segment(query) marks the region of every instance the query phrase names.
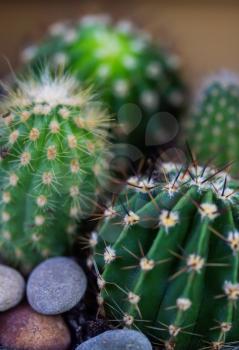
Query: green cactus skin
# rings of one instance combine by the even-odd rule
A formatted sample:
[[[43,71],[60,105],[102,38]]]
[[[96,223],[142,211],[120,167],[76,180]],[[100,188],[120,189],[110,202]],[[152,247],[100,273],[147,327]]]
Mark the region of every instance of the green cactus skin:
[[[190,144],[197,154],[200,161],[207,161],[210,152],[214,157],[217,164],[224,164],[231,161],[239,162],[239,137],[238,139],[239,129],[238,119],[239,113],[239,76],[232,72],[226,71],[220,71],[219,73],[210,77],[203,83],[198,95],[196,103],[196,109],[193,113],[192,117],[188,120],[189,124],[188,137]],[[236,165],[232,168],[231,173],[238,176],[238,171]]]
[[[140,178],[130,178],[126,187],[115,202],[104,211],[104,218],[97,231],[91,234],[89,245],[94,248],[98,274],[98,284],[101,291],[98,297],[101,311],[106,313],[109,318],[126,326],[141,330],[165,350],[192,350],[207,349],[218,350],[231,345],[238,341],[239,313],[238,303],[239,295],[239,219],[237,206],[239,198],[237,192],[238,183],[222,170],[220,172],[211,168],[194,165],[184,166],[165,162],[161,167],[161,172],[151,180]]]
[[[30,79],[19,83],[18,90],[11,92],[2,106],[3,114],[1,120],[1,162],[0,177],[1,191],[0,214],[1,219],[0,230],[0,253],[7,261],[18,265],[27,271],[40,261],[47,256],[60,255],[68,253],[72,242],[76,226],[76,220],[92,212],[96,195],[99,157],[107,150],[107,139],[108,115],[91,104],[91,97],[88,91],[79,90],[78,82],[66,76],[52,78],[46,70],[39,79]]]
[[[89,81],[100,94],[102,100],[116,117],[119,117],[122,128],[115,128],[117,138],[137,146],[141,149],[144,145],[145,131],[149,117],[161,111],[171,113],[174,117],[178,116],[184,104],[184,97],[185,89],[179,74],[179,58],[175,55],[168,54],[167,50],[156,46],[150,39],[147,34],[135,29],[130,22],[120,22],[115,26],[111,24],[109,17],[93,16],[85,16],[77,24],[65,23],[56,23],[49,28],[49,35],[43,43],[26,48],[22,54],[22,59],[37,72],[42,63],[46,61],[54,70],[58,67],[67,69],[81,82]],[[126,105],[126,109],[121,111],[121,107]]]

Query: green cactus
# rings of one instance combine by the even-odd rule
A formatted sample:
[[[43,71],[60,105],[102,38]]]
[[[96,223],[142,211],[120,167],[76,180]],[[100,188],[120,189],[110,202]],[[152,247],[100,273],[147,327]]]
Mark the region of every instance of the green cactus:
[[[238,121],[239,111],[239,76],[232,72],[226,71],[222,71],[217,74],[210,77],[203,83],[198,95],[197,100],[195,104],[196,108],[192,113],[192,117],[188,121],[188,139],[201,161],[206,161],[209,156],[209,151],[213,157],[214,155],[216,164],[224,164],[230,161],[239,161],[239,125]],[[232,174],[239,175],[236,165],[231,171]]]
[[[46,70],[40,78],[19,81],[17,91],[10,91],[8,96],[2,105],[1,131],[0,136],[1,143],[0,172],[1,195],[0,210],[1,223],[0,228],[0,253],[8,262],[20,265],[24,270],[28,270],[46,256],[61,255],[68,252],[73,239],[76,226],[76,220],[92,212],[97,194],[97,182],[99,157],[103,155],[107,148],[107,141],[108,115],[94,104],[88,91],[79,90],[78,82],[67,76],[53,77]]]
[[[193,165],[182,165],[171,163],[162,164],[159,172],[150,179],[133,177],[129,179],[127,185],[113,205],[110,204],[104,212],[104,217],[97,231],[92,233],[89,240],[89,246],[94,247],[98,273],[98,284],[101,291],[98,297],[101,312],[106,312],[109,318],[126,326],[141,330],[165,350],[192,350],[207,349],[218,350],[228,348],[238,340],[239,314],[238,302],[239,296],[239,219],[237,206],[239,198],[237,190],[239,184],[223,171],[215,170],[207,166],[201,167],[194,162]]]
[[[42,62],[46,62],[52,66],[54,70],[58,67],[67,69],[81,82],[93,83],[96,90],[100,93],[102,100],[118,118],[122,128],[115,128],[117,138],[140,148],[144,147],[145,131],[149,117],[160,111],[169,112],[176,118],[182,109],[184,102],[184,87],[179,74],[179,58],[168,53],[166,49],[158,47],[151,41],[147,34],[135,29],[130,22],[120,22],[115,26],[111,24],[108,17],[94,16],[85,16],[77,23],[56,23],[49,28],[49,34],[43,43],[26,48],[22,54],[22,59],[37,72],[41,66]]]

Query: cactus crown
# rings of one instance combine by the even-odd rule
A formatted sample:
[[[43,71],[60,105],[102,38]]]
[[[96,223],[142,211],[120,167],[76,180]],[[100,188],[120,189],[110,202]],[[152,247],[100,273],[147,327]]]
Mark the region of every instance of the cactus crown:
[[[129,114],[127,120],[121,118],[119,113],[120,122],[122,126],[122,131],[131,132],[140,122],[142,112],[149,116],[160,111],[167,111],[176,116],[184,103],[184,87],[179,76],[179,58],[175,55],[169,54],[167,50],[154,45],[148,34],[137,29],[130,22],[122,21],[113,26],[108,16],[88,16],[83,18],[77,23],[55,23],[49,29],[49,36],[39,46],[35,45],[24,50],[22,57],[24,61],[30,63],[36,72],[45,60],[55,69],[56,66],[69,69],[79,81],[84,82],[94,83],[95,88],[99,89],[103,100],[114,114],[118,113],[124,104],[135,104],[137,108],[135,119]],[[141,138],[138,137],[138,144],[141,145],[145,130],[144,129]],[[143,121],[141,126],[145,129]],[[135,144],[133,138],[131,144]],[[137,137],[136,132],[133,137]]]
[[[239,199],[237,191],[238,185],[227,173],[204,166],[166,163],[161,165],[159,173],[150,179],[134,177],[129,179],[127,185],[114,204],[109,206],[104,213],[104,218],[98,229],[99,236],[94,232],[91,237],[91,246],[96,250],[95,259],[99,268],[98,283],[101,292],[97,300],[103,310],[115,320],[127,326],[143,330],[156,344],[162,344],[166,349],[187,350],[210,349],[217,350],[237,340],[237,334],[239,314],[237,305],[239,297],[239,228],[237,207]]]
[[[189,129],[188,133],[190,142],[197,153],[200,160],[202,161],[206,161],[208,156],[208,151],[217,156],[218,164],[225,164],[226,162],[239,160],[239,155],[238,151],[239,147],[238,135],[239,129],[238,123],[239,107],[239,76],[232,72],[226,71],[222,71],[217,74],[210,77],[203,83],[197,95],[195,104],[196,108],[191,118],[189,118]],[[236,175],[236,169],[232,168],[232,173]]]
[[[0,168],[2,198],[0,204],[1,223],[0,228],[0,254],[12,263],[18,263],[27,269],[46,256],[51,255],[60,255],[68,251],[75,229],[75,220],[85,213],[90,214],[93,209],[93,203],[96,191],[96,180],[94,172],[94,168],[106,148],[107,128],[109,118],[105,112],[96,108],[91,102],[91,96],[89,91],[80,91],[77,82],[66,76],[52,78],[47,70],[38,78],[18,82],[18,87],[15,91],[11,91],[2,106],[3,114],[1,120],[1,170]]]

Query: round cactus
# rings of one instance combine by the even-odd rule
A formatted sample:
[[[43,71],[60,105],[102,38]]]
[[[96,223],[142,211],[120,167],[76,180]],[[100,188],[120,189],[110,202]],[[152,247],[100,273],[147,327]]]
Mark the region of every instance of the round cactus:
[[[98,264],[98,283],[100,290],[98,298],[101,311],[106,313],[110,318],[128,327],[140,329],[165,350],[192,350],[207,349],[218,350],[231,345],[238,340],[239,314],[238,302],[239,296],[239,227],[237,206],[239,198],[237,191],[238,183],[222,170],[199,166],[195,163],[191,165],[182,165],[171,163],[161,164],[160,172],[151,179],[134,177],[129,179],[127,185],[116,201],[105,210],[104,217],[97,231],[92,233],[89,241],[90,246],[95,248],[95,259]]]
[[[120,22],[115,26],[110,23],[110,19],[105,16],[88,16],[83,18],[77,23],[56,23],[49,28],[49,35],[43,43],[26,48],[22,54],[22,58],[37,72],[41,66],[42,62],[46,62],[52,66],[54,70],[58,67],[65,68],[75,75],[78,80],[94,84],[95,89],[99,92],[104,102],[118,118],[119,124],[115,130],[118,138],[138,146],[140,148],[144,147],[145,131],[149,117],[158,112],[170,112],[176,118],[184,105],[184,86],[179,75],[179,58],[168,53],[166,49],[158,47],[150,40],[149,35],[134,28],[130,22]]]
[[[209,152],[215,157],[215,161],[219,164],[224,164],[230,161],[239,161],[239,137],[238,139],[239,127],[238,119],[239,113],[239,76],[232,72],[226,71],[222,71],[217,74],[210,77],[203,83],[196,100],[195,109],[191,118],[189,118],[189,124],[188,137],[190,144],[195,150],[200,160],[205,161],[207,160]],[[239,174],[236,168],[231,170],[233,174]]]
[[[52,78],[46,70],[40,78],[19,81],[17,91],[10,91],[8,96],[2,105],[0,142],[1,148],[0,167],[1,198],[0,207],[0,255],[10,262],[19,264],[25,269],[29,269],[46,256],[59,255],[68,252],[76,226],[75,221],[85,215],[91,215],[96,195],[99,157],[106,151],[107,140],[108,115],[97,107],[91,100],[89,92],[80,90],[77,82],[66,76]]]

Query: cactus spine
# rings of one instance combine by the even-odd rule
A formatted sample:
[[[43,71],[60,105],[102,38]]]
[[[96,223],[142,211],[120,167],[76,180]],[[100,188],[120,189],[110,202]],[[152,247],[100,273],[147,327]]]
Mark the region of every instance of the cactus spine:
[[[135,29],[131,23],[125,22],[120,22],[115,26],[111,24],[109,17],[93,16],[82,17],[78,24],[64,23],[56,23],[49,28],[49,35],[43,43],[25,49],[22,55],[23,60],[29,64],[37,71],[43,62],[47,61],[55,70],[56,66],[66,68],[80,81],[87,81],[94,84],[95,89],[100,91],[102,99],[117,117],[122,125],[121,132],[119,136],[140,148],[145,137],[145,131],[149,117],[161,111],[172,113],[176,118],[184,105],[184,86],[179,75],[179,58],[170,54],[162,48],[158,47],[152,42],[147,34]],[[119,131],[119,124],[115,131]]]
[[[126,326],[142,330],[157,344],[168,350],[195,350],[204,349],[221,350],[225,345],[229,347],[238,340],[239,312],[238,306],[239,292],[239,227],[237,206],[239,197],[237,192],[238,184],[228,174],[205,166],[166,163],[161,166],[159,174],[150,180],[146,178],[130,178],[126,187],[119,196],[113,206],[109,206],[104,213],[104,218],[98,229],[98,237],[95,231],[91,237],[91,246],[95,248],[95,258],[99,267],[98,284],[101,291],[98,300],[100,307],[111,318]]]
[[[28,270],[46,256],[59,255],[69,252],[76,226],[75,221],[85,214],[90,214],[93,209],[93,203],[96,198],[96,189],[97,183],[94,171],[100,156],[106,148],[106,134],[108,117],[104,111],[99,110],[92,105],[89,92],[79,90],[78,83],[66,76],[52,78],[47,70],[39,78],[20,81],[16,91],[11,91],[2,106],[3,114],[1,120],[1,166],[0,173],[1,177],[0,228],[0,255],[10,262],[19,264],[23,269]]]
[[[214,156],[217,164],[224,164],[230,161],[239,161],[239,141],[238,137],[239,129],[238,119],[239,111],[239,76],[232,72],[226,71],[222,71],[208,78],[202,86],[198,94],[197,100],[195,104],[196,108],[191,118],[189,118],[189,125],[188,138],[198,157],[202,161],[207,161],[209,151]],[[238,175],[237,167],[233,167],[232,173]]]

